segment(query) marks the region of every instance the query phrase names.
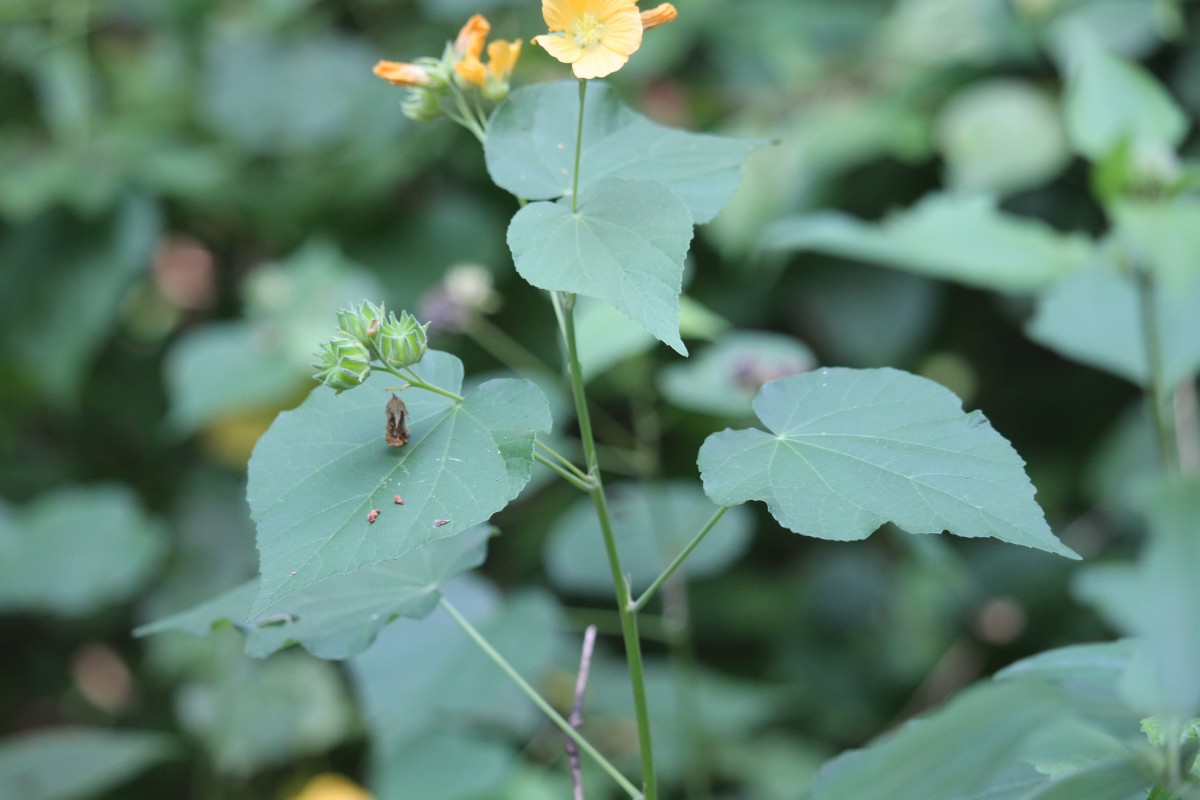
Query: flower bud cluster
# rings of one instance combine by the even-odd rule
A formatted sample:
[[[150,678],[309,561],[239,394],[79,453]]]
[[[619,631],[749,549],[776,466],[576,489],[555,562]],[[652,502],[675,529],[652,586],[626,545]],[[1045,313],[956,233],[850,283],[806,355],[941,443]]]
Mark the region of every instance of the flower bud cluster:
[[[312,366],[317,369],[314,378],[339,393],[363,383],[370,374],[373,360],[377,360],[385,368],[393,371],[414,365],[422,359],[428,348],[427,337],[428,323],[422,326],[407,312],[402,312],[398,319],[394,313],[387,313],[383,304],[377,305],[364,300],[358,306],[340,310],[337,314],[339,329],[330,339],[322,344],[316,354],[317,360]]]

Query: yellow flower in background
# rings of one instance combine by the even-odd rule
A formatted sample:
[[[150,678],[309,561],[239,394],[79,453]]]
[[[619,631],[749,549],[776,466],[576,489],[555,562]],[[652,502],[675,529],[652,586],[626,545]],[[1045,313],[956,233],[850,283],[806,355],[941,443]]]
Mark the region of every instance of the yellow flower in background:
[[[480,58],[491,26],[482,15],[476,14],[464,25],[455,42],[454,49],[457,60],[453,65],[459,77],[465,82],[481,88],[488,87],[490,77],[493,87],[503,93],[507,91],[507,82],[519,57],[520,41],[495,41],[487,45],[488,61],[486,67]]]
[[[343,776],[333,773],[325,773],[315,777],[308,782],[299,794],[291,800],[373,800],[372,796],[356,784]]]
[[[488,69],[492,76],[499,81],[506,82],[511,75],[519,57],[521,46],[520,40],[514,40],[510,42],[499,40],[489,44],[487,49],[489,60]]]
[[[490,23],[480,14],[475,14],[464,24],[455,41],[454,50],[459,59],[471,59],[478,61],[483,51],[484,45],[491,29]]]
[[[635,3],[630,0],[542,0],[542,14],[550,32],[537,37],[533,40],[560,62],[571,64],[573,73],[577,78],[588,79],[604,77],[620,69],[641,45],[643,29],[642,18]]]
[[[430,84],[430,77],[427,69],[417,64],[386,61],[378,61],[373,70],[375,75],[388,81],[394,85],[406,87],[426,86]]]
[[[671,3],[663,3],[658,6],[649,10],[640,13],[643,30],[649,30],[660,25],[668,23],[676,19],[678,15],[677,11]]]

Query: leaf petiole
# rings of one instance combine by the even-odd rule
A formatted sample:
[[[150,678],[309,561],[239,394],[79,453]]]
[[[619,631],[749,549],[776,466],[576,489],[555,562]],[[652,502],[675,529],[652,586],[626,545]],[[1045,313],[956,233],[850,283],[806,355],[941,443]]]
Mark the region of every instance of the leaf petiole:
[[[671,576],[682,564],[687,557],[701,542],[728,510],[730,506],[721,506],[703,527],[637,600],[629,605],[630,612],[636,614],[644,608],[655,593]]]

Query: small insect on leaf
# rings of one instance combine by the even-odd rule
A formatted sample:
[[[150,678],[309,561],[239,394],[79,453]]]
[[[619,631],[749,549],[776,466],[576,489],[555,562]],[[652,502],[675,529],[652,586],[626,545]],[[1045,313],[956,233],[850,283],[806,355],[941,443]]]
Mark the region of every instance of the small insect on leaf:
[[[394,503],[398,505],[403,505],[406,503],[400,495],[394,495]]]
[[[380,509],[373,509],[368,513],[367,518],[369,524],[373,524],[377,519],[380,514]]]
[[[386,411],[387,420],[386,435],[387,446],[402,446],[406,444],[410,433],[406,424],[408,413],[403,401],[393,394],[387,404]]]
[[[445,525],[450,523],[452,521],[449,519],[438,519],[434,521],[433,526],[435,528],[439,528]]]
[[[379,320],[380,319],[376,318],[371,320],[369,327],[367,329],[366,333],[368,337],[374,337],[377,332],[378,332],[380,324]]]

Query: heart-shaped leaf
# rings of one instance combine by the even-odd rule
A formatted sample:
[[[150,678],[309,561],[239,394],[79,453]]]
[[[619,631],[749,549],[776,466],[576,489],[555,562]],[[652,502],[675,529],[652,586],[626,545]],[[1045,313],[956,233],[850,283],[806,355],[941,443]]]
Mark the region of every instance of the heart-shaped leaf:
[[[346,659],[369,647],[381,628],[400,617],[423,619],[435,608],[443,581],[482,564],[492,528],[480,524],[454,537],[435,540],[403,556],[321,581],[293,594],[251,618],[249,610],[258,592],[259,580],[253,580],[200,605],[134,630],[135,637],[176,630],[203,637],[219,625],[234,625],[247,636],[246,653],[262,659],[295,641],[321,659]]]
[[[823,369],[766,383],[754,401],[754,411],[769,430],[727,430],[709,436],[700,450],[699,464],[707,495],[721,506],[763,499],[777,522],[793,531],[823,539],[861,540],[889,520],[910,533],[952,533],[967,537],[989,537],[1078,558],[1050,532],[1020,457],[979,412],[964,414],[957,396],[932,381],[892,369],[860,370]]]
[[[250,614],[258,615],[293,593],[325,579],[399,557],[432,540],[453,536],[485,520],[512,501],[530,478],[535,433],[551,429],[548,402],[534,384],[523,380],[495,380],[484,383],[459,402],[416,388],[404,392],[411,434],[406,446],[390,447],[384,442],[385,405],[398,378],[376,372],[362,386],[340,395],[319,388],[296,410],[281,414],[257,445],[250,463],[247,496],[257,526],[262,582]],[[451,355],[430,351],[416,369],[424,381],[457,393],[462,386],[462,363]],[[405,504],[393,503],[398,494]]]
[[[683,200],[696,224],[708,223],[725,206],[737,187],[745,158],[765,141],[698,134],[659,126],[627,108],[606,84],[590,82],[585,107],[580,164],[579,187],[581,193],[604,178],[640,178],[662,183]],[[495,183],[518,197],[533,200],[550,200],[571,195],[579,108],[577,81],[567,81],[519,88],[498,107],[489,124],[485,150],[488,170]]]
[[[508,229],[508,241],[518,273],[533,285],[546,290],[578,293],[607,301],[679,353],[688,354],[679,334],[679,299],[682,289],[683,264],[692,236],[692,222],[687,206],[667,188],[655,181],[608,178],[595,183],[580,193],[576,211],[566,202],[536,202],[517,212]]]

